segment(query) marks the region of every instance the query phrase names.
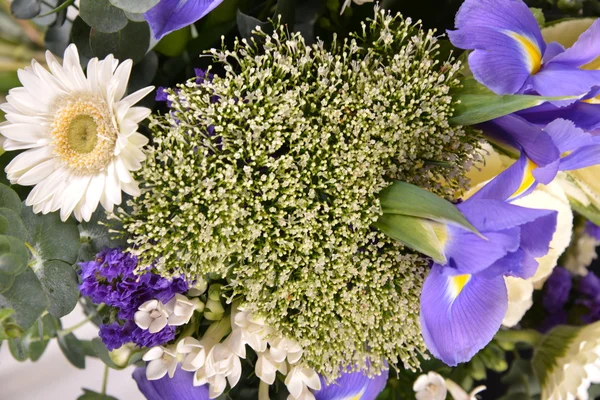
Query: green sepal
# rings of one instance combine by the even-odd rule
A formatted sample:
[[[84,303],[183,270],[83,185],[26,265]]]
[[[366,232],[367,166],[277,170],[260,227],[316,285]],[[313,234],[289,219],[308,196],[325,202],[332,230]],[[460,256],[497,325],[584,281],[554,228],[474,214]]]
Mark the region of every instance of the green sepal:
[[[531,108],[542,104],[548,101],[555,101],[579,98],[575,96],[549,97],[531,95],[498,95],[492,92],[484,86],[479,83],[474,78],[470,77],[465,79],[462,87],[454,91],[452,95],[456,103],[455,108],[454,115],[450,120],[451,124],[466,126],[473,125],[498,118],[521,110]]]
[[[442,225],[436,222],[421,218],[398,214],[383,214],[373,226],[388,236],[421,253],[430,257],[436,262],[444,265],[447,261],[443,251],[443,246],[435,232],[434,224]]]
[[[479,234],[477,230],[452,203],[430,192],[415,185],[399,181],[395,181],[392,185],[381,191],[378,196],[381,204],[382,210],[384,214],[396,214],[428,219],[442,223],[460,226],[469,231]]]

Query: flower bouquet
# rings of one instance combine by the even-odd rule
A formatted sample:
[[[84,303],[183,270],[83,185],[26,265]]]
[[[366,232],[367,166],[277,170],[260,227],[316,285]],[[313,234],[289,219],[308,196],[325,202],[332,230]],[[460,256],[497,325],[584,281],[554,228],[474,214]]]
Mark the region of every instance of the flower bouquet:
[[[600,390],[600,278],[589,268],[600,240],[600,23],[592,18],[560,21],[552,7],[530,8],[521,0],[472,0],[444,5],[439,13],[455,21],[438,33],[415,11],[396,2],[340,1],[147,0],[13,1],[5,6],[27,50],[32,62],[9,75],[0,132],[2,174],[0,188],[0,339],[16,359],[37,361],[55,338],[70,363],[82,369],[86,357],[97,357],[114,370],[136,365],[132,377],[147,400],[250,399],[326,400],[523,398],[528,399],[586,399]],[[77,306],[99,327],[97,339],[78,340],[76,326],[64,329],[60,320]],[[101,393],[86,389],[80,399],[112,399],[104,383]],[[595,11],[561,6],[562,12],[593,15]]]

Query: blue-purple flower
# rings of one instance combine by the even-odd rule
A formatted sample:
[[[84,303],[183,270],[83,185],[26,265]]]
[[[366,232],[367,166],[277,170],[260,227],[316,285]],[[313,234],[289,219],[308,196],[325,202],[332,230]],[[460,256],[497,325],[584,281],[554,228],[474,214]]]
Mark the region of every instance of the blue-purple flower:
[[[193,386],[194,372],[188,372],[178,368],[172,378],[166,375],[160,379],[156,380],[148,380],[146,377],[146,367],[137,367],[133,373],[133,377],[137,384],[139,389],[147,400],[166,400],[170,399],[185,400],[209,400],[209,391],[207,385]]]
[[[457,206],[469,221],[484,237],[452,225],[446,228],[444,250],[447,261],[444,265],[434,263],[423,287],[421,299],[421,325],[425,344],[434,356],[452,366],[467,361],[488,343],[499,329],[508,307],[507,291],[504,276],[512,276],[526,279],[534,275],[538,265],[536,258],[546,254],[556,226],[556,211],[532,209],[511,205],[502,200],[480,199],[470,198]]]
[[[497,94],[536,93],[543,96],[583,96],[590,92],[594,86],[600,86],[600,71],[584,69],[585,65],[593,61],[600,53],[600,21],[596,21],[587,31],[583,33],[572,47],[566,50],[558,43],[545,43],[535,18],[524,2],[520,0],[466,0],[460,8],[455,20],[456,30],[447,32],[451,41],[457,48],[473,50],[469,56],[469,65],[475,78]]]
[[[150,347],[168,342],[175,337],[175,327],[167,326],[159,332],[152,334],[148,331],[141,329],[134,323],[133,318],[140,305],[149,300],[156,299],[164,303],[168,302],[175,294],[183,293],[188,290],[188,282],[182,278],[167,279],[148,271],[139,275],[134,272],[137,266],[137,257],[118,249],[112,249],[108,248],[97,254],[94,260],[87,262],[80,263],[80,271],[81,283],[79,288],[82,295],[90,297],[95,304],[104,303],[119,310],[117,314],[120,321],[100,326],[100,336],[109,350],[113,350],[128,342],[132,342],[141,347]]]
[[[386,369],[379,375],[370,378],[360,371],[347,373],[342,373],[341,377],[334,382],[328,384],[325,379],[321,376],[321,389],[313,392],[316,400],[375,400],[380,393],[382,392],[386,385],[389,374],[389,370]]]
[[[160,0],[158,4],[144,13],[144,17],[149,24],[156,39],[160,39],[166,35],[174,31],[185,27],[192,24],[205,16],[220,4],[224,0]]]
[[[577,127],[570,121],[562,119],[556,119],[543,128],[529,122],[519,116],[512,114],[490,121],[480,125],[485,135],[495,142],[503,146],[511,148],[520,153],[520,158],[512,165],[500,174],[474,196],[478,198],[507,199],[512,200],[525,195],[533,191],[538,183],[547,184],[554,179],[558,171],[568,171],[586,167],[600,163],[600,136],[595,136]]]

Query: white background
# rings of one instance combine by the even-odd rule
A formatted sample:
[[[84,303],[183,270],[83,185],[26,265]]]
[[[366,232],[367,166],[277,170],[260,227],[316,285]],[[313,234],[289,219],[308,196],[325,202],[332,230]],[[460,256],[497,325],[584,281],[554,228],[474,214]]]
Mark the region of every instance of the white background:
[[[0,400],[76,400],[83,392],[84,387],[97,392],[101,392],[104,368],[102,361],[94,358],[86,357],[86,370],[81,370],[76,368],[69,363],[60,350],[55,339],[48,346],[40,359],[34,363],[30,361],[18,362],[13,359],[5,342],[0,349]],[[145,400],[131,376],[134,367],[120,371],[110,370],[108,379],[107,394],[115,397],[120,400]],[[91,322],[73,332],[78,338],[87,340],[97,337],[97,327]],[[63,328],[69,328],[86,318],[80,308],[76,308],[72,313],[62,319]]]

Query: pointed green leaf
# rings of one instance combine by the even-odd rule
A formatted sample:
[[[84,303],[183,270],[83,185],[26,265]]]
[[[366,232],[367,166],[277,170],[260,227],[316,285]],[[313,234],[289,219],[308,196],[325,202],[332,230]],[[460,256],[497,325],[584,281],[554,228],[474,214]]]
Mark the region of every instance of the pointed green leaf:
[[[460,211],[450,202],[426,190],[414,185],[403,182],[397,181],[390,186],[379,193],[382,210],[384,214],[396,214],[429,219],[435,221],[457,225],[478,234],[477,228],[473,227]]]
[[[548,97],[529,95],[505,95],[501,96],[494,93],[480,84],[472,78],[467,78],[463,83],[463,87],[457,90],[453,93],[453,97],[456,102],[454,115],[451,119],[451,124],[464,126],[473,125],[494,119],[521,110],[537,106],[547,101],[553,101],[578,98],[573,96],[553,97]]]
[[[565,356],[569,347],[581,331],[583,327],[561,325],[554,328],[545,336],[535,350],[532,360],[532,367],[540,382],[543,389],[554,370],[557,366],[557,360],[562,357]],[[595,323],[600,325],[600,322]]]
[[[71,364],[80,369],[85,369],[85,354],[84,350],[83,345],[76,336],[71,333],[65,335],[59,334],[57,338],[60,349]]]
[[[388,236],[419,252],[424,254],[432,258],[437,262],[444,264],[446,263],[446,258],[443,252],[443,246],[435,232],[433,224],[442,225],[422,218],[398,214],[383,214],[374,225],[378,229]]]

